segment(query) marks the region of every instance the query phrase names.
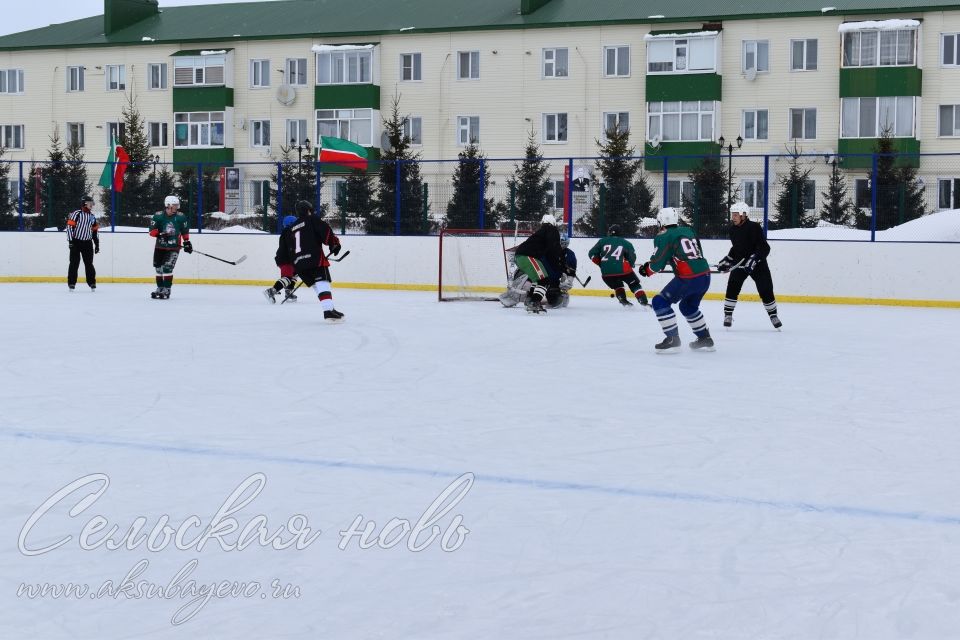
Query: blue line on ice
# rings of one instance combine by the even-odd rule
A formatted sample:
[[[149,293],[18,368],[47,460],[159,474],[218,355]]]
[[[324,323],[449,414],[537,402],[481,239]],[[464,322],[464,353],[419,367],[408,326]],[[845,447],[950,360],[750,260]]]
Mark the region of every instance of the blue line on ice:
[[[921,511],[896,511],[864,507],[769,500],[745,497],[716,495],[549,480],[475,473],[475,482],[515,486],[548,491],[566,491],[679,502],[759,507],[788,512],[804,512],[890,520],[912,521],[943,525],[960,525],[960,516],[929,513]],[[405,475],[454,479],[462,475],[461,471],[363,463],[229,450],[199,445],[140,442],[70,434],[30,432],[0,428],[0,437],[11,439],[33,440],[153,452],[170,453],[266,463],[304,465],[318,468],[343,469],[391,475]]]

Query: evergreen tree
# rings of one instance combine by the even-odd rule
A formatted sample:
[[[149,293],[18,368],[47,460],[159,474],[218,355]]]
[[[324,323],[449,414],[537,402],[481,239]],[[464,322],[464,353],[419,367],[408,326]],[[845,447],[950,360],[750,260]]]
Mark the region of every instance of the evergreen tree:
[[[689,173],[689,178],[692,184],[692,193],[681,193],[683,221],[693,228],[697,236],[703,238],[716,238],[725,237],[728,225],[728,192],[731,181],[728,175],[728,168],[720,161],[719,156],[708,156],[703,159],[700,164]],[[736,198],[736,193],[730,193],[729,198]]]
[[[917,170],[909,164],[910,158],[900,159],[895,155],[891,131],[887,129],[882,131],[876,147],[877,159],[877,212],[876,229],[881,230],[896,226],[925,215],[925,201],[922,187],[917,177]]]
[[[775,201],[775,209],[777,213],[777,218],[775,222],[771,220],[769,226],[775,229],[786,229],[804,226],[814,226],[816,222],[814,217],[811,225],[810,218],[806,217],[804,206],[804,194],[809,187],[811,168],[801,166],[801,152],[796,144],[790,154],[790,163],[788,173],[778,177],[778,191]]]
[[[550,164],[544,161],[533,129],[529,132],[523,160],[519,164],[515,164],[512,177],[507,180],[508,187],[514,194],[515,222],[530,223],[538,222],[547,211],[547,207],[550,190],[550,182],[548,175]]]
[[[67,207],[71,211],[80,208],[82,198],[90,193],[91,187],[88,177],[83,151],[77,141],[73,141],[66,149],[65,158],[67,167],[64,200]]]
[[[629,144],[630,130],[614,127],[607,131],[605,142],[596,141],[601,159],[596,162],[596,169],[602,179],[602,185],[595,195],[595,199],[592,209],[578,224],[578,228],[587,235],[606,236],[607,228],[613,224],[619,224],[624,236],[639,236],[640,218],[650,216],[654,198],[642,170],[642,161],[631,159],[636,149]],[[601,191],[604,205],[601,210]]]
[[[0,230],[14,230],[19,228],[19,221],[14,204],[14,196],[9,189],[8,177],[11,169],[11,165],[3,159],[7,150],[0,145]]]
[[[400,234],[425,234],[431,231],[420,168],[420,154],[411,152],[409,139],[403,132],[405,118],[400,116],[399,99],[397,95],[393,100],[390,117],[382,122],[390,148],[381,158],[376,207],[365,216],[365,231],[370,234],[394,234],[397,215],[396,200],[398,186],[400,191]],[[397,179],[399,165],[399,186]]]
[[[129,157],[123,182],[123,190],[116,194],[117,210],[114,221],[119,225],[144,227],[148,225],[151,214],[162,207],[162,198],[170,193],[160,195],[154,192],[151,178],[153,157],[151,153],[144,120],[141,115],[133,89],[126,95],[127,104],[121,109],[121,134],[116,142],[123,147]],[[110,188],[104,188],[100,198],[107,217],[111,216],[114,199]],[[160,204],[156,204],[159,196]]]
[[[853,223],[854,205],[848,195],[845,177],[839,168],[836,159],[834,159],[827,191],[822,193],[823,201],[820,213],[820,218],[833,224],[846,225]]]
[[[276,213],[279,202],[283,216],[296,215],[296,201],[305,200],[315,204],[317,184],[316,162],[310,157],[304,157],[300,163],[292,157],[293,147],[281,145],[280,168],[279,177],[276,169],[271,176],[271,205]],[[327,207],[324,203],[319,212],[321,216],[325,214]],[[321,189],[323,184],[321,180]]]
[[[38,197],[41,190],[41,184],[42,168],[31,162],[29,171],[25,173],[23,182],[24,198],[24,214],[33,214],[38,213],[42,207],[38,205]],[[26,222],[24,226],[28,226]]]
[[[458,155],[458,161],[452,177],[453,196],[447,206],[445,225],[454,228],[479,228],[479,212],[481,185],[485,194],[489,193],[489,168],[485,163],[486,158],[475,141],[471,141]],[[484,197],[484,229],[497,229],[499,222],[493,199]]]
[[[66,153],[61,144],[61,138],[59,132],[59,127],[55,125],[50,138],[51,145],[48,152],[48,160],[43,169],[40,196],[42,207],[44,229],[55,226],[61,230],[65,228],[68,214],[77,208],[77,203],[67,198],[67,192],[70,181],[71,168],[66,162]]]
[[[185,165],[179,171],[179,178],[172,194],[177,196],[181,202],[180,212],[184,214],[190,222],[191,228],[196,228],[197,224],[196,219],[198,204],[197,170],[191,165]],[[208,214],[219,210],[219,169],[215,167],[204,167],[202,179],[203,214]],[[149,210],[149,217],[163,210],[163,198],[170,192],[157,196],[157,201],[151,204]]]
[[[376,197],[372,176],[365,171],[355,169],[346,177],[344,191],[337,204],[342,216],[341,227],[341,233],[346,231],[346,217],[362,218],[370,213],[376,205],[375,197]]]

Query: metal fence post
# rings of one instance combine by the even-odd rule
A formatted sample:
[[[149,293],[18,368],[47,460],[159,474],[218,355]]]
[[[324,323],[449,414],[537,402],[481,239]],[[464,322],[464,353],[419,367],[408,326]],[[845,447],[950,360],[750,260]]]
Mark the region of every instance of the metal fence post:
[[[318,160],[315,164],[315,209],[319,214],[321,211],[321,172],[320,163]]]
[[[763,228],[764,236],[766,239],[769,225],[769,188],[770,166],[769,164],[770,156],[765,154],[764,159],[764,178],[763,196],[764,200],[763,209]]]
[[[401,208],[402,204],[401,183],[401,161],[398,159],[395,160],[395,235],[399,236],[401,231]]]
[[[277,217],[276,230],[278,234],[282,232],[283,204],[283,190],[282,167],[282,163],[278,162],[277,165],[277,190],[276,207]]]
[[[571,157],[568,161],[568,180],[566,181],[567,189],[565,196],[567,207],[567,211],[569,211],[569,219],[567,222],[567,229],[568,237],[573,237],[573,221],[575,217],[573,207],[573,188],[572,188],[574,177],[574,161]]]
[[[878,193],[879,187],[878,182],[878,153],[873,153],[872,158],[871,197],[871,214],[870,241],[875,243],[877,226],[878,208]]]
[[[478,228],[485,229],[485,161],[481,159],[479,162],[479,192],[478,215]]]
[[[269,182],[265,180],[262,184],[261,198],[263,213],[263,229],[266,233],[270,231],[268,224],[268,215],[270,195]]]
[[[669,206],[669,202],[668,163],[668,156],[663,156],[663,181],[662,185],[663,195],[662,200],[664,209]]]
[[[19,178],[18,201],[19,220],[18,227],[18,231],[24,231],[24,203],[25,189],[23,173],[23,161],[19,161]]]
[[[202,163],[198,163],[197,168],[197,196],[196,200],[197,204],[197,225],[198,233],[202,233],[203,201],[203,167]]]

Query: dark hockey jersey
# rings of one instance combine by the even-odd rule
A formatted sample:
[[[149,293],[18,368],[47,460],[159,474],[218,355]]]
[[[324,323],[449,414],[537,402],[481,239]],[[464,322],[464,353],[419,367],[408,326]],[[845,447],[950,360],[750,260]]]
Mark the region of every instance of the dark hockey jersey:
[[[278,264],[293,264],[295,268],[302,268],[319,266],[326,267],[330,265],[324,254],[323,245],[331,247],[339,246],[339,240],[327,223],[318,217],[312,215],[303,218],[299,218],[296,223],[284,230],[281,236],[281,246],[277,254]],[[278,261],[285,259],[283,263]]]
[[[731,225],[729,229],[729,235],[732,245],[728,255],[732,262],[736,263],[755,254],[761,259],[767,258],[771,248],[764,237],[762,226],[756,222],[748,220],[740,225]]]
[[[558,273],[563,272],[564,252],[561,244],[559,231],[556,226],[549,224],[544,224],[539,229],[516,248],[515,254],[536,258],[545,262]]]

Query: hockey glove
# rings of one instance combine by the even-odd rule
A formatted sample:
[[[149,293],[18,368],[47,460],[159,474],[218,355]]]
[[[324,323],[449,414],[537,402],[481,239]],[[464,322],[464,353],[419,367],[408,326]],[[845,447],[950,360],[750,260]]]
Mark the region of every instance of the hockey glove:
[[[341,250],[341,246],[340,244],[330,245],[330,253],[335,256],[339,254]]]
[[[597,265],[600,265],[601,261],[601,259],[599,256],[595,256],[591,258],[591,260],[592,262]]]
[[[650,267],[650,262],[648,261],[639,267],[639,275],[646,277],[652,276],[654,273]]]
[[[750,275],[756,266],[760,259],[756,254],[752,255],[744,262],[743,267],[744,272],[748,275]]]
[[[565,274],[569,276],[576,276],[576,268],[575,268],[571,266],[567,266],[564,271]]]
[[[729,272],[733,265],[732,259],[728,256],[726,256],[722,259],[721,259],[717,265],[717,270],[722,273]]]
[[[99,243],[96,243],[94,249],[94,253],[97,254],[100,252],[100,247]]]
[[[193,252],[193,249],[191,241],[187,240],[183,242],[183,250],[187,253],[189,254]]]

